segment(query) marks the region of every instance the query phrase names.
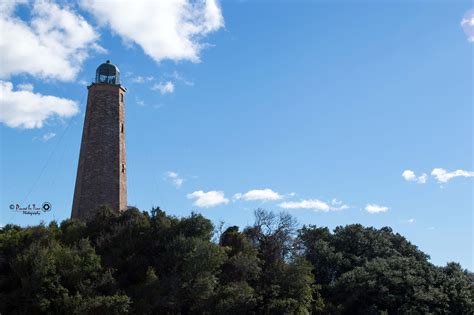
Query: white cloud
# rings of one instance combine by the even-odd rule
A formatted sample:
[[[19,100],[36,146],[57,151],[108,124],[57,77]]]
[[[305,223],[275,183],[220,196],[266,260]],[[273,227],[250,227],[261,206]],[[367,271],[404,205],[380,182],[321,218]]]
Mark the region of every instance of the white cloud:
[[[141,47],[148,56],[152,57],[157,63],[167,58],[176,61],[182,60],[199,61],[199,53],[206,45],[201,42],[204,36],[223,27],[224,23],[220,7],[217,0],[206,0],[192,1],[188,0],[158,1],[135,0],[132,5],[127,1],[106,1],[82,0],[82,6],[96,17],[98,22],[107,25],[125,41],[131,43],[135,43]]]
[[[378,213],[385,212],[389,210],[389,208],[385,206],[381,206],[376,204],[367,204],[365,208],[366,211],[370,213]]]
[[[229,200],[225,198],[224,193],[221,191],[213,191],[205,192],[201,190],[200,191],[196,191],[187,195],[188,200],[189,199],[196,199],[193,204],[196,206],[200,207],[204,207],[204,208],[217,206],[222,204],[226,204],[230,201]]]
[[[5,15],[11,15],[15,8],[18,4],[27,4],[28,2],[28,0],[10,0],[8,1],[1,1],[0,4],[0,14]]]
[[[43,78],[50,78],[68,81],[74,79],[79,71],[83,62],[88,56],[89,50],[104,51],[97,43],[99,36],[83,17],[77,14],[68,8],[61,8],[56,4],[49,1],[38,1],[31,3],[31,19],[28,23],[17,17],[12,16],[16,3],[5,1],[9,5],[2,5],[0,16],[0,27],[2,36],[0,36],[0,58],[2,62],[0,69],[0,78],[8,78],[12,75],[24,73]]]
[[[35,137],[34,136],[33,141],[38,140],[43,141],[41,142],[46,142],[55,137],[56,135],[56,133],[50,132],[45,134],[44,134],[40,137]]]
[[[463,30],[466,35],[469,42],[473,42],[474,44],[474,9],[471,9],[466,12],[461,21],[461,26]]]
[[[233,201],[240,200],[242,197],[242,193],[236,193],[232,198]]]
[[[402,173],[402,177],[407,181],[411,181],[423,184],[427,182],[428,176],[426,173],[424,173],[420,176],[417,177],[415,173],[411,170],[407,169]]]
[[[470,26],[474,26],[474,17],[469,17],[471,18],[463,18],[461,21],[461,26],[466,26],[464,25]]]
[[[333,198],[331,201],[331,206],[332,204],[331,210],[344,210],[349,208],[349,206],[341,201],[336,199],[337,198]]]
[[[164,83],[162,82],[153,85],[152,90],[158,90],[162,96],[163,95],[169,93],[173,93],[174,91],[174,84],[170,81],[168,81]]]
[[[410,224],[416,223],[414,222],[417,221],[413,218],[411,218],[406,221]]]
[[[27,91],[32,92],[34,88],[35,87],[31,84],[29,83],[25,83],[23,84],[18,84],[17,86],[17,90],[23,91]]]
[[[173,185],[178,189],[181,188],[181,187],[185,180],[178,175],[178,173],[171,171],[167,171],[166,174],[167,178],[172,180]]]
[[[325,202],[315,199],[310,199],[308,200],[294,201],[284,202],[280,204],[279,203],[279,207],[286,209],[298,209],[296,208],[305,209],[311,209],[315,210],[328,211],[330,210],[330,206]]]
[[[423,173],[420,177],[419,175],[417,182],[418,180],[418,183],[425,184],[427,182],[428,176],[426,173]]]
[[[332,211],[344,210],[349,208],[349,206],[342,203],[334,199],[331,203],[331,205],[323,201],[316,199],[306,199],[308,200],[293,201],[283,202],[278,205],[280,208],[287,209],[311,209],[315,211],[321,211],[325,212]],[[336,201],[337,205],[334,201]]]
[[[431,175],[435,177],[440,183],[446,183],[450,180],[456,177],[474,177],[474,171],[458,170],[450,172],[442,168],[434,168],[431,173]]]
[[[182,185],[184,181],[185,180],[181,178],[177,178],[173,180],[174,185],[178,188],[180,188]]]
[[[242,199],[248,201],[262,200],[263,201],[272,201],[279,200],[283,198],[280,194],[268,188],[264,189],[259,189],[251,190],[245,193],[246,194],[241,194],[239,193],[234,195],[233,199],[235,200]]]
[[[330,206],[326,203],[322,201],[315,199],[311,199],[307,200],[295,201],[284,202],[280,203],[279,206],[280,208],[289,209],[310,209],[318,211],[322,211],[326,212],[330,210]]]
[[[56,134],[52,132],[50,132],[45,134],[39,139],[44,142],[48,141],[56,136]]]
[[[26,90],[20,91],[14,91],[12,83],[0,80],[0,122],[12,128],[41,128],[46,120],[54,116],[65,118],[73,116],[79,112],[79,108],[77,102],[68,99],[34,93]]]
[[[139,83],[139,84],[152,81],[155,78],[152,76],[145,76],[147,77],[141,76],[135,76],[137,77],[133,77],[130,81],[133,83]]]
[[[194,82],[187,79],[178,72],[175,70],[170,74],[166,74],[166,76],[170,77],[177,81],[181,82],[186,85],[189,86],[194,86]]]
[[[402,173],[402,177],[404,177],[404,179],[408,181],[412,181],[416,180],[417,177],[416,176],[414,172],[410,170],[406,170]]]

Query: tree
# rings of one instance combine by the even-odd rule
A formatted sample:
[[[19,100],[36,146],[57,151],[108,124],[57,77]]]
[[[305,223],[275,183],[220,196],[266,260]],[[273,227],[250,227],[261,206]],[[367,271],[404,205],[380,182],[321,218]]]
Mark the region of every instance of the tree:
[[[295,245],[295,241],[297,222],[292,216],[286,213],[279,213],[278,215],[258,208],[255,212],[255,225],[245,228],[244,233],[252,245],[257,249],[259,258],[262,262],[262,270],[256,285],[256,290],[260,296],[258,308],[258,313],[269,314],[303,314],[310,311],[312,302],[311,294],[314,278],[311,272],[311,268],[302,257],[298,256]]]
[[[344,274],[332,284],[331,300],[340,302],[344,313],[370,314],[376,312],[420,314],[435,313],[446,313],[448,305],[448,298],[439,287],[434,286],[439,276],[435,267],[425,262],[421,262],[411,257],[393,256],[389,258],[376,258]]]
[[[244,233],[240,232],[238,226],[231,226],[224,231],[220,238],[219,244],[224,250],[227,256],[226,260],[223,264],[220,279],[220,286],[217,293],[216,310],[216,314],[255,314],[259,298],[258,294],[255,289],[261,270],[261,261],[258,257],[258,251],[250,242]]]
[[[295,219],[285,212],[277,214],[260,209],[255,212],[255,223],[242,231],[236,226],[231,226],[221,233],[217,244],[212,238],[214,229],[211,221],[197,213],[181,218],[171,216],[159,208],[153,208],[150,214],[134,208],[119,214],[103,206],[86,222],[66,220],[59,224],[55,222],[29,227],[8,225],[0,229],[0,313],[15,314],[67,313],[76,314],[292,314],[386,314],[409,313],[472,314],[474,291],[474,275],[455,263],[450,263],[443,267],[436,267],[429,262],[427,255],[389,228],[376,229],[355,224],[337,228],[332,231],[325,227],[305,226],[298,231]]]
[[[399,234],[393,233],[388,226],[380,229],[368,228],[357,224],[336,228],[332,234],[327,228],[319,228],[315,226],[304,227],[299,231],[298,242],[299,249],[312,264],[316,282],[321,285],[320,293],[325,302],[324,313],[370,314],[389,313],[455,313],[464,314],[472,305],[472,291],[474,287],[472,279],[454,265],[448,265],[447,269],[441,269],[428,262],[429,257]]]
[[[442,274],[440,286],[442,286],[444,294],[448,297],[449,305],[448,313],[453,314],[470,314],[474,309],[474,274],[466,270],[463,270],[459,264],[451,262],[444,267],[440,268]]]
[[[24,314],[70,312],[79,314],[81,309],[87,313],[94,313],[101,310],[111,314],[122,314],[128,312],[130,301],[128,297],[119,293],[115,288],[115,282],[110,272],[102,268],[100,260],[87,239],[81,239],[74,245],[66,248],[53,238],[47,239],[41,238],[28,245],[10,261],[8,274],[2,274],[2,284],[10,288],[7,292],[0,297],[0,309],[8,313]]]

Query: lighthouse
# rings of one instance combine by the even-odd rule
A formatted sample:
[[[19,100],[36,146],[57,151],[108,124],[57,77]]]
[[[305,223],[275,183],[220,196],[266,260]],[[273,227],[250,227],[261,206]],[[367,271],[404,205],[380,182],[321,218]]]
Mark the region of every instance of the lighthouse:
[[[84,220],[91,216],[101,206],[107,206],[117,212],[127,210],[127,175],[125,137],[125,97],[126,89],[121,85],[119,68],[108,60],[97,68],[94,82],[88,88],[88,94],[76,180],[71,217]]]

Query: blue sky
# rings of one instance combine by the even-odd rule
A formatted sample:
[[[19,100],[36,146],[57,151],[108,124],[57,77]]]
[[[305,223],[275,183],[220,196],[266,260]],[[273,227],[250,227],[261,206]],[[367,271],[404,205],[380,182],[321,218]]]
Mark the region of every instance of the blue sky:
[[[70,217],[87,91],[98,65],[108,59],[119,66],[126,89],[126,114],[128,193],[129,204],[146,211],[157,205],[172,215],[185,216],[196,210],[216,222],[242,226],[253,223],[253,210],[260,207],[276,211],[288,211],[302,224],[334,227],[354,223],[377,227],[390,226],[430,255],[434,264],[456,261],[473,271],[473,78],[472,21],[464,15],[473,7],[469,1],[244,1],[203,2],[194,6],[185,1],[169,5],[135,2],[122,11],[104,1],[99,4],[86,0],[77,5],[49,2],[9,3],[1,5],[0,78],[2,83],[0,128],[1,142],[1,224],[13,223],[25,225]],[[9,210],[9,204],[42,204],[45,200],[54,205],[51,212],[33,216]]]

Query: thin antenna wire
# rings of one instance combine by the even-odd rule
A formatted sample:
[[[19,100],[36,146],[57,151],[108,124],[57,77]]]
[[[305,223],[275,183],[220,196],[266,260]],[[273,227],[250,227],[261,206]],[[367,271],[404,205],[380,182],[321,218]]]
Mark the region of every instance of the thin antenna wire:
[[[75,119],[71,119],[68,124],[66,128],[62,133],[58,141],[53,149],[50,153],[38,176],[34,182],[30,189],[22,201],[23,204],[25,201],[30,195],[36,187],[36,186],[41,178],[51,159],[54,154],[61,143],[65,135],[68,131],[74,120]],[[84,101],[85,96],[83,96],[81,103],[85,102]]]
[[[62,133],[58,141],[53,149],[50,153],[38,176],[31,187],[28,192],[23,199],[21,203],[23,204],[34,190],[35,189],[43,174],[45,170],[48,166],[52,157],[58,148],[62,141],[62,140],[68,131],[70,127],[75,120],[76,119],[72,118],[67,125],[65,130]],[[17,212],[13,211],[12,212],[8,221],[12,221],[11,220],[16,213]],[[84,104],[84,102],[86,95],[84,95],[82,99],[80,104]],[[53,218],[55,221],[55,217],[53,213]],[[87,108],[87,103],[86,106]]]

